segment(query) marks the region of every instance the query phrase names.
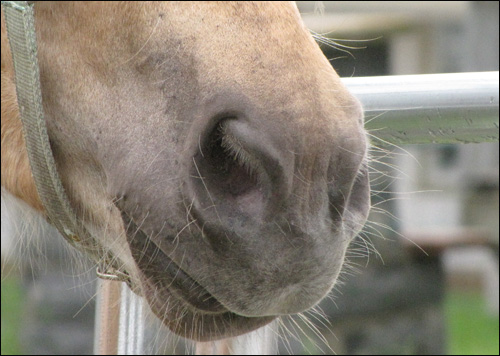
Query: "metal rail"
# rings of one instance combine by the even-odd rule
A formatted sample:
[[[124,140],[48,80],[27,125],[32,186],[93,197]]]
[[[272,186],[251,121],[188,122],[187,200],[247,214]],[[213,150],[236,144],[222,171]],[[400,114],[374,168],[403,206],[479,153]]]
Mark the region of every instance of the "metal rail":
[[[495,142],[499,140],[499,72],[476,72],[471,73],[436,74],[422,75],[344,78],[343,82],[354,95],[362,102],[365,112],[365,126],[372,135],[382,141],[395,144]]]
[[[490,142],[499,140],[499,72],[481,72],[475,73],[440,74],[424,75],[344,78],[343,82],[362,103],[365,111],[365,126],[372,135],[382,143],[408,144],[413,143],[453,143]],[[98,308],[96,340],[100,340],[101,347],[96,348],[96,353],[138,354],[143,350],[143,323],[142,305],[135,295],[122,283],[120,298],[122,305],[117,309],[116,285],[113,293],[106,292],[102,295],[104,308]],[[261,341],[256,340],[257,331],[229,345],[233,352],[251,349],[250,343],[254,344],[251,352],[269,353],[269,337],[258,337]],[[200,344],[197,353],[214,352],[229,348],[227,344],[223,346]],[[98,324],[104,322],[110,326],[119,324],[118,333],[99,334],[103,327]],[[120,282],[103,281],[102,284]],[[120,312],[118,318],[112,314]],[[269,331],[260,334],[270,334]]]

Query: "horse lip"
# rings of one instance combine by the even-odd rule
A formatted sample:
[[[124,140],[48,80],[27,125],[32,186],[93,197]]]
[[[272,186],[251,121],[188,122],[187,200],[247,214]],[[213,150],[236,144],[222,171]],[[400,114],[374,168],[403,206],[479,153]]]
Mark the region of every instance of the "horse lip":
[[[115,204],[120,211],[126,231],[126,236],[133,258],[137,265],[141,278],[140,283],[143,295],[153,311],[169,329],[181,336],[190,338],[196,341],[212,341],[224,338],[237,336],[254,330],[267,324],[276,318],[276,316],[246,317],[231,311],[225,307],[199,284],[182,270],[147,236],[122,209]],[[158,273],[158,265],[163,266],[162,273]],[[177,279],[177,284],[171,283]],[[180,278],[171,278],[173,275]]]
[[[122,218],[125,224],[127,240],[131,250],[132,255],[139,269],[146,279],[155,289],[159,288],[178,300],[180,300],[198,312],[205,313],[221,313],[230,312],[222,304],[201,285],[184,271],[160,248],[143,232],[125,212],[121,211]]]

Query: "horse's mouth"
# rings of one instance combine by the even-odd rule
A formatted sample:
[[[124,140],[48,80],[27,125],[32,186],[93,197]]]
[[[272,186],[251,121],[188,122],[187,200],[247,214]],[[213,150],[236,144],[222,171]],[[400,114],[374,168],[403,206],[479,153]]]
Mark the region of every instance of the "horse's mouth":
[[[214,340],[227,337],[236,336],[251,331],[272,321],[275,317],[271,316],[259,317],[245,317],[230,311],[202,286],[182,269],[160,248],[122,211],[122,216],[126,229],[127,240],[133,257],[139,270],[143,294],[155,314],[174,332],[182,336],[201,341]]]
[[[167,290],[173,297],[186,303],[186,306],[192,308],[197,312],[210,313],[219,313],[228,311],[224,306],[203,287],[192,278],[164,253],[126,214],[122,212],[122,217],[127,227],[127,239],[134,259],[144,278],[157,289],[162,290]]]

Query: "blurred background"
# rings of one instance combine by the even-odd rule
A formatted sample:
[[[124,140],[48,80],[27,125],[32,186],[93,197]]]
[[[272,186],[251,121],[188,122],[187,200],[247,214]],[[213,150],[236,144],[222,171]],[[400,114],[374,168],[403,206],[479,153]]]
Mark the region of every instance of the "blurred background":
[[[364,232],[352,244],[341,283],[320,306],[322,316],[311,312],[308,325],[299,317],[291,318],[282,325],[294,335],[281,337],[277,343],[281,354],[499,354],[499,147],[498,143],[456,145],[442,144],[374,147],[371,177],[374,207]],[[316,33],[333,40],[336,44],[321,44],[322,50],[341,77],[493,71],[499,71],[499,3],[484,1],[387,2],[383,1],[363,2],[352,1],[320,2],[299,1],[298,5],[307,27]],[[9,220],[25,220],[24,213],[5,208],[2,196],[2,291],[1,296],[2,354],[87,354],[92,353],[94,309],[95,273],[91,267],[73,270],[62,239],[49,228],[36,232],[51,243],[34,244],[20,256],[12,252],[16,240],[9,239],[22,225],[11,226]],[[183,342],[176,339],[174,343],[160,342],[155,351],[182,352]],[[151,339],[159,340],[158,331],[153,331]]]

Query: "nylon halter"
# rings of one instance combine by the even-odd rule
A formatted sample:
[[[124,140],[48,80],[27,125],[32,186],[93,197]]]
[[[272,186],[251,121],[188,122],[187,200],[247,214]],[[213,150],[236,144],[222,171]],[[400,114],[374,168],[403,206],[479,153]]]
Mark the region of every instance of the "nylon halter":
[[[83,249],[98,261],[97,274],[100,278],[121,281],[130,282],[128,274],[120,270],[115,259],[97,242],[79,220],[72,207],[66,194],[58,173],[49,140],[43,110],[37,52],[36,36],[34,22],[34,1],[2,1],[2,5],[14,64],[17,99],[23,130],[24,137],[32,174],[38,194],[47,214],[49,222],[56,227],[63,237],[72,245],[81,250]]]

